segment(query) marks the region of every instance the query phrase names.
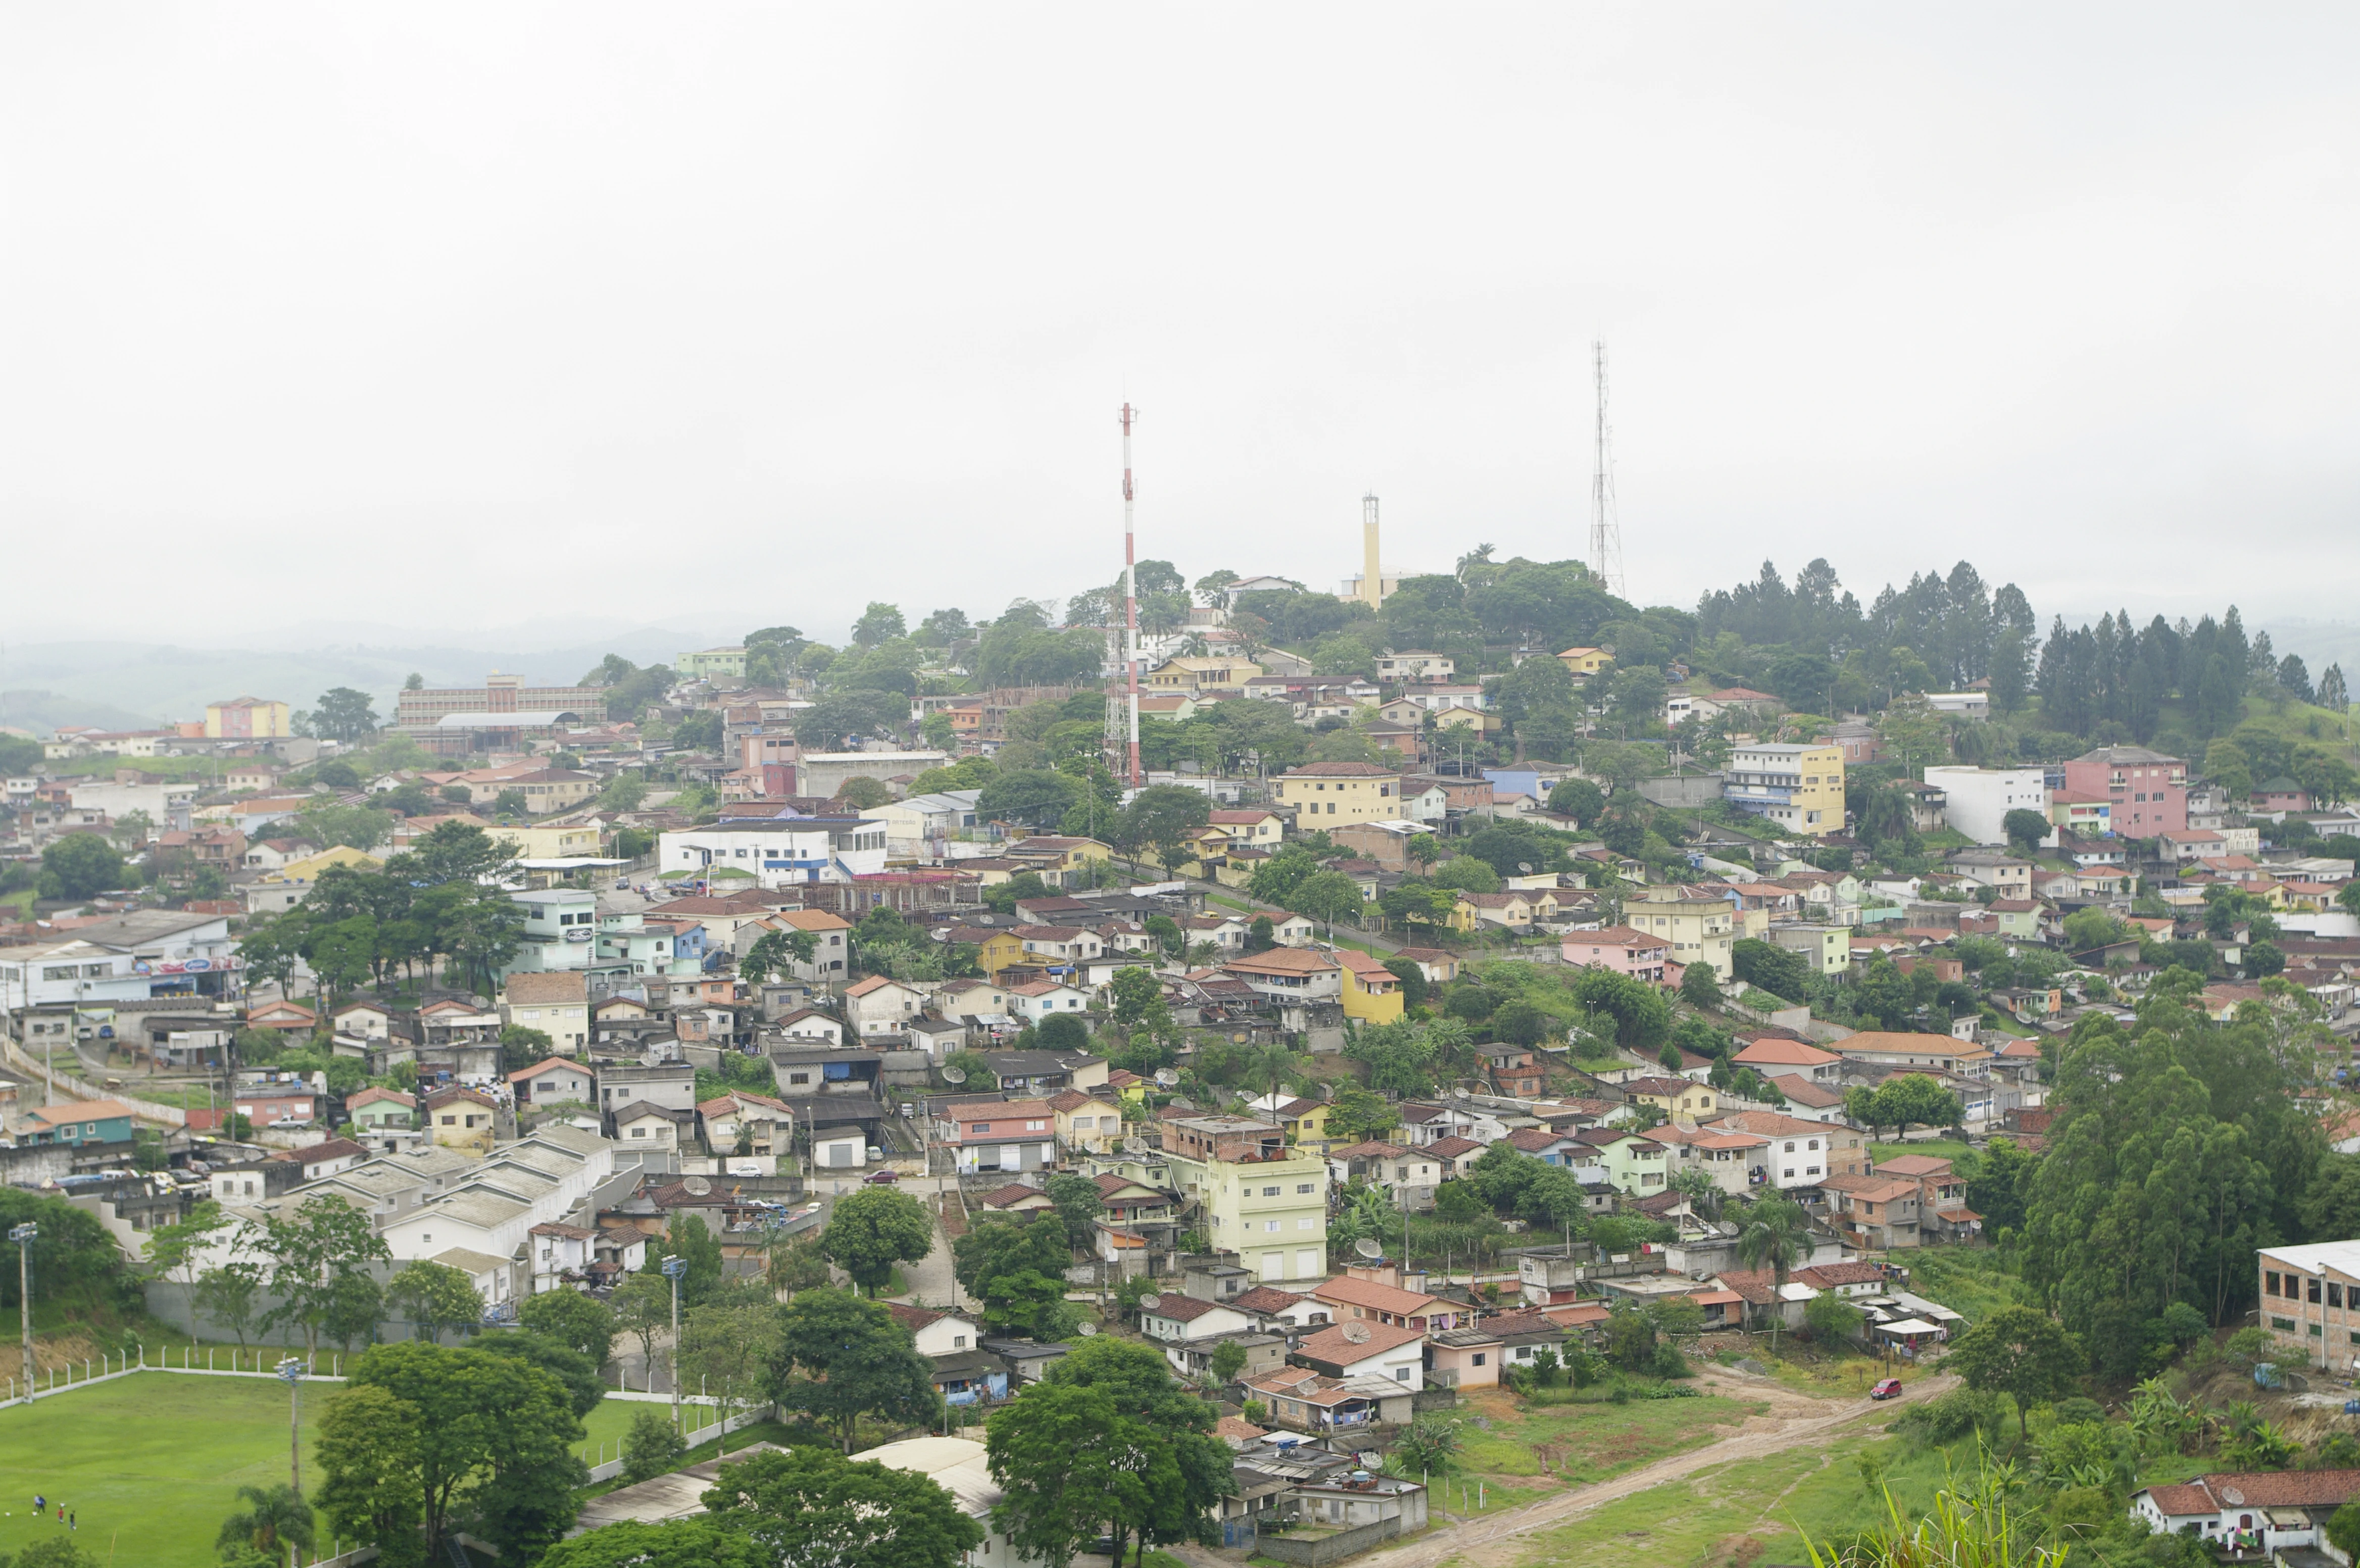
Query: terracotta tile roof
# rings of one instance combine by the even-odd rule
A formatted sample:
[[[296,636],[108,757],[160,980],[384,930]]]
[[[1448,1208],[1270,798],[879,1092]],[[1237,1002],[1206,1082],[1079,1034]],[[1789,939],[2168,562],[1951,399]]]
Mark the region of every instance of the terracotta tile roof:
[[[982,1196],[980,1201],[989,1207],[1005,1210],[1028,1201],[1038,1201],[1044,1204],[1048,1202],[1047,1195],[1042,1190],[1019,1183],[1012,1183]]]
[[[1441,1159],[1456,1159],[1465,1155],[1478,1151],[1488,1146],[1472,1139],[1456,1135],[1439,1140],[1426,1146],[1424,1152],[1434,1157]]]
[[[1338,1276],[1315,1286],[1311,1294],[1323,1301],[1402,1316],[1426,1316],[1438,1312],[1451,1313],[1462,1310],[1453,1301],[1347,1276]]]
[[[1330,1326],[1305,1338],[1295,1353],[1314,1361],[1347,1365],[1425,1339],[1425,1331],[1404,1325],[1392,1325],[1370,1320],[1356,1320]],[[1347,1338],[1346,1329],[1366,1329],[1366,1339]]]
[[[1753,1040],[1731,1058],[1733,1063],[1759,1068],[1766,1065],[1817,1067],[1831,1064],[1841,1059],[1837,1055],[1799,1041],[1774,1037],[1763,1037]]]
[[[1767,1081],[1779,1090],[1788,1102],[1813,1108],[1826,1108],[1841,1104],[1843,1097],[1841,1092],[1826,1086],[1813,1083],[1797,1075],[1767,1075]]]
[[[1233,1299],[1230,1304],[1245,1311],[1268,1314],[1280,1312],[1309,1298],[1267,1286],[1259,1286]]]
[[[1845,1285],[1883,1282],[1885,1277],[1883,1268],[1876,1264],[1858,1261],[1847,1261],[1806,1267],[1791,1272],[1789,1278],[1824,1289]]]
[[[2217,1511],[2222,1507],[2335,1508],[2360,1493],[2360,1468],[2267,1473],[2210,1473],[2189,1484],[2217,1500],[2211,1508],[2200,1508],[2196,1511]]]
[[[1159,1294],[1157,1306],[1151,1310],[1142,1308],[1145,1314],[1184,1323],[1193,1321],[1225,1304],[1172,1292]]]
[[[1555,1148],[1565,1140],[1566,1135],[1532,1128],[1521,1128],[1510,1133],[1505,1141],[1513,1147],[1524,1152],[1538,1153]]]

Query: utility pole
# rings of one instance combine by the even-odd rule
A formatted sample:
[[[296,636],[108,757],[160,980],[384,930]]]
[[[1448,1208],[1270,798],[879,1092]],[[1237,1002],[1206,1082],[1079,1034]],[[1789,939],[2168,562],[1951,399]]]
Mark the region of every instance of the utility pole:
[[[306,1371],[304,1361],[291,1356],[284,1359],[276,1366],[277,1375],[289,1385],[290,1392],[290,1484],[296,1495],[300,1497],[300,1382]]]
[[[8,1239],[18,1246],[20,1267],[20,1316],[25,1397],[28,1402],[33,1398],[34,1381],[33,1339],[30,1324],[29,1245],[38,1235],[38,1224],[27,1223],[13,1227],[8,1233]]]
[[[680,1281],[687,1267],[685,1257],[674,1255],[662,1260],[662,1272],[670,1279],[672,1297],[671,1307],[672,1354],[671,1373],[672,1393],[672,1414],[676,1432],[681,1430],[681,1409],[680,1375],[678,1365],[680,1344],[679,1293]]]
[[[1622,552],[1609,459],[1611,428],[1608,420],[1608,398],[1606,353],[1602,341],[1593,343],[1596,415],[1594,442],[1593,512],[1590,532],[1590,563],[1593,573],[1609,592],[1622,598],[1624,592]]]
[[[1134,790],[1142,784],[1140,755],[1138,620],[1135,589],[1134,487],[1132,475],[1131,434],[1138,411],[1126,402],[1120,411],[1123,452],[1122,495],[1123,499],[1126,559],[1124,576],[1125,609],[1125,659],[1128,708],[1127,728],[1127,782]]]

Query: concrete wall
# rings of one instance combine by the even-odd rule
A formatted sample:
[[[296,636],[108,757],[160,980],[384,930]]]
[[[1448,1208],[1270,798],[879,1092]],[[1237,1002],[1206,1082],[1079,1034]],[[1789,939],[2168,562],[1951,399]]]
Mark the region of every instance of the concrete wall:
[[[1723,780],[1719,772],[1664,776],[1636,781],[1635,786],[1642,797],[1655,805],[1668,807],[1696,809],[1721,798]]]
[[[1258,1545],[1261,1554],[1305,1568],[1325,1568],[1367,1551],[1403,1533],[1400,1519],[1380,1521],[1328,1535],[1302,1538],[1262,1533]]]

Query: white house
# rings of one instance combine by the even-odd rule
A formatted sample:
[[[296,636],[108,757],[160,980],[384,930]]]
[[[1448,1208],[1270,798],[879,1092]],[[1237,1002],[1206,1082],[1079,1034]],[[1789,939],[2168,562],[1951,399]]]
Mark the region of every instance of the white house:
[[[1036,1023],[1059,1012],[1077,1013],[1087,1006],[1087,994],[1076,988],[1055,981],[1043,980],[1009,988],[1006,993],[1009,1014]]]
[[[1156,1305],[1151,1310],[1143,1299],[1141,1304],[1141,1328],[1146,1337],[1168,1343],[1184,1343],[1254,1330],[1258,1325],[1251,1316],[1232,1307],[1175,1292],[1164,1292],[1153,1297]]]
[[[2360,1470],[2334,1469],[2258,1473],[2212,1473],[2183,1484],[2149,1486],[2133,1493],[2130,1512],[2153,1530],[2194,1536],[2217,1549],[2225,1549],[2230,1537],[2256,1536],[2255,1562],[2270,1561],[2283,1548],[2323,1546],[2322,1522],[2360,1493]]]
[[[1306,1336],[1292,1354],[1321,1374],[1338,1378],[1372,1377],[1387,1379],[1413,1391],[1423,1389],[1426,1334],[1422,1329],[1356,1318]]]
[[[1946,817],[1949,827],[1982,845],[1999,845],[2007,842],[2002,824],[2008,810],[2029,810],[2047,817],[2049,802],[2045,768],[2040,767],[1997,769],[1950,765],[1926,767],[1923,782],[1946,792]]]
[[[909,1022],[921,1014],[926,994],[909,984],[883,976],[872,976],[851,986],[844,992],[845,1004],[858,1035],[865,1040],[876,1037],[900,1037]]]
[[[769,888],[808,883],[849,883],[856,875],[881,873],[886,868],[888,828],[884,822],[851,817],[739,818],[690,828],[666,831],[660,837],[659,863],[663,873],[682,872],[707,877],[722,868],[745,873],[759,886]]]

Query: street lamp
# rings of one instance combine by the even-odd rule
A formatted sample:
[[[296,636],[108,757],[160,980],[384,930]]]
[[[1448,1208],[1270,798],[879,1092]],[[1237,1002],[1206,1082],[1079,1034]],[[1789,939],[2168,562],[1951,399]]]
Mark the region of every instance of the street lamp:
[[[661,1266],[662,1272],[671,1282],[671,1308],[672,1347],[672,1364],[671,1372],[672,1417],[676,1431],[681,1426],[679,1359],[680,1344],[679,1299],[680,1281],[687,1269],[687,1259],[675,1255],[663,1259]]]
[[[289,1385],[290,1391],[290,1475],[292,1488],[300,1498],[300,1381],[308,1369],[301,1359],[290,1356],[277,1363],[276,1375]]]
[[[27,1401],[32,1398],[34,1374],[33,1343],[30,1323],[29,1260],[29,1244],[38,1234],[37,1223],[27,1223],[14,1226],[8,1233],[8,1239],[18,1247],[20,1266],[20,1317],[22,1334],[24,1386]]]

